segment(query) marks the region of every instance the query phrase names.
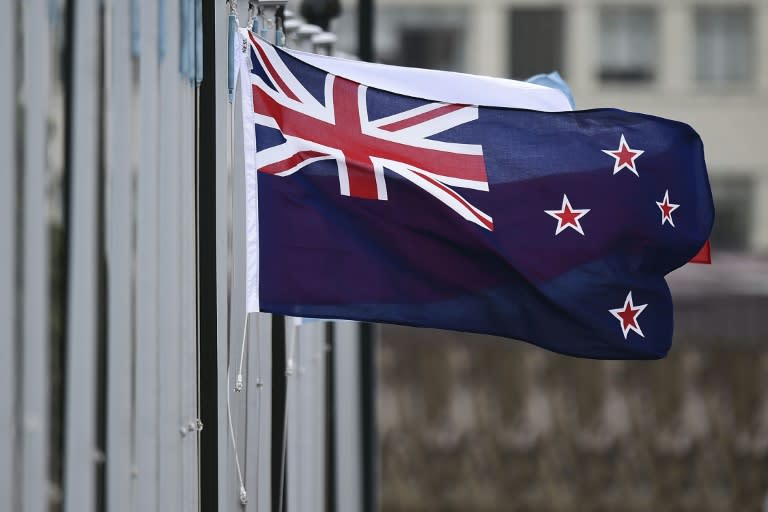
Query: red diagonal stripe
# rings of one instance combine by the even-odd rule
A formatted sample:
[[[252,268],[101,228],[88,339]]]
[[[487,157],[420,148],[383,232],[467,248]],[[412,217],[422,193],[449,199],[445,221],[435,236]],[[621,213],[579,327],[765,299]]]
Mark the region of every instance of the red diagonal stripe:
[[[382,129],[386,131],[392,132],[403,129],[408,128],[427,121],[441,116],[461,109],[465,107],[465,105],[452,104],[447,104],[433,110],[416,115],[412,117],[391,123],[380,127]]]
[[[285,83],[275,69],[260,44],[258,44],[253,33],[249,31],[249,35],[261,58],[265,65],[270,76],[277,84],[284,94],[295,101],[299,101],[298,98]]]
[[[360,111],[357,99],[358,85],[348,80],[336,77],[334,81],[333,94],[334,113],[337,132],[344,142],[340,148],[344,153],[346,163],[350,196],[367,199],[378,199],[378,192],[375,173],[370,157],[372,149],[370,137],[364,136],[362,131]]]
[[[302,162],[309,159],[319,157],[327,157],[327,154],[315,151],[302,151],[293,155],[289,158],[260,168],[259,171],[271,174],[277,174],[289,170]]]
[[[491,231],[493,231],[493,222],[475,213],[475,210],[465,199],[448,187],[428,176],[423,173],[417,172],[415,173],[419,176],[450,195],[463,205],[485,226]]]

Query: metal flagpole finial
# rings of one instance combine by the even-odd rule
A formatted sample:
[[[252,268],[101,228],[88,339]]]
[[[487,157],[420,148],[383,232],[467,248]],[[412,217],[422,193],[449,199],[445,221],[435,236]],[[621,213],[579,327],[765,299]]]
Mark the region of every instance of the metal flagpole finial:
[[[248,26],[251,31],[257,34],[259,33],[259,24],[260,10],[257,6],[258,2],[251,0],[249,4],[248,10],[250,18],[249,17]]]
[[[282,33],[283,12],[287,4],[287,0],[261,0],[256,4],[260,13],[260,23],[259,21],[260,35],[262,38],[279,44],[278,38],[282,38]]]
[[[283,25],[286,39],[286,45],[291,47],[295,46],[296,40],[296,33],[299,28],[302,24],[302,22],[295,18],[286,18]]]
[[[275,37],[274,43],[278,46],[285,46],[285,34],[284,30],[285,14],[285,10],[284,6],[277,7],[275,18],[276,22]]]
[[[311,43],[315,53],[331,56],[335,53],[335,46],[339,38],[334,33],[328,32],[322,32],[311,36]]]
[[[296,32],[296,37],[298,45],[298,49],[309,52],[312,51],[311,39],[313,36],[322,32],[322,30],[320,26],[309,24],[301,25]]]

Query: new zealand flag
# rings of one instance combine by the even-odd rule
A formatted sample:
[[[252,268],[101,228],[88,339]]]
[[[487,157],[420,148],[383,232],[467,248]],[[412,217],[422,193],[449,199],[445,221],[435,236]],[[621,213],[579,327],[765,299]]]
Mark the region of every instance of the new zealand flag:
[[[664,276],[696,255],[710,234],[714,213],[700,137],[687,124],[611,108],[560,113],[432,101],[375,88],[322,70],[249,34],[242,41],[241,77],[245,139],[249,310],[308,317],[352,319],[483,333],[524,340],[560,353],[593,358],[646,359],[664,357],[670,346],[673,328],[672,300]],[[388,67],[381,72],[397,74],[398,68]]]

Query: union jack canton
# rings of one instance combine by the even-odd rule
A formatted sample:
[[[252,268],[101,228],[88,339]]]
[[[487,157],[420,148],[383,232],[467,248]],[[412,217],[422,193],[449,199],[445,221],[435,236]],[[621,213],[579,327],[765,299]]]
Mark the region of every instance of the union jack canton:
[[[340,193],[345,196],[369,199],[387,200],[387,189],[384,174],[385,168],[399,175],[433,196],[467,220],[493,231],[493,219],[473,205],[454,189],[461,188],[488,191],[488,181],[481,145],[439,141],[428,138],[478,119],[478,108],[474,106],[431,102],[374,120],[369,119],[366,97],[369,87],[326,73],[322,98],[315,97],[294,74],[278,54],[278,49],[249,33],[252,46],[251,56],[253,68],[260,71],[251,74],[254,104],[254,121],[260,125],[280,130],[285,139],[283,143],[258,152],[259,172],[281,176],[288,176],[319,160],[335,160],[338,168]]]

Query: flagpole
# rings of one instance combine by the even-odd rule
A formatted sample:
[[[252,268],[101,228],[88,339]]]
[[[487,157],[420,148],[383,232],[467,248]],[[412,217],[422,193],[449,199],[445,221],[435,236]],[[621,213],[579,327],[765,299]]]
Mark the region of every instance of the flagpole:
[[[375,340],[375,330],[373,324],[363,322],[360,326],[360,410],[362,440],[362,462],[363,466],[362,485],[362,511],[373,512],[378,509],[377,483],[378,477],[376,418],[375,399],[376,395]],[[375,61],[374,36],[374,0],[358,0],[358,55],[360,60],[370,62]]]
[[[375,60],[374,39],[374,0],[358,0],[358,55],[361,61],[372,62]]]
[[[285,509],[286,491],[286,466],[285,461],[287,444],[288,380],[292,372],[287,363],[289,352],[286,346],[289,337],[288,329],[292,328],[293,319],[280,315],[272,315],[272,362],[271,430],[272,438],[270,459],[271,463],[271,498],[272,510],[280,512]],[[297,28],[294,23],[287,23],[290,13],[284,9],[288,0],[263,0],[258,2],[258,23],[261,37],[279,46],[284,46]]]
[[[203,270],[217,269],[216,246],[217,214],[216,193],[217,148],[223,144],[215,139],[220,132],[216,128],[217,100],[224,91],[216,87],[216,69],[221,67],[220,59],[223,52],[220,41],[226,41],[221,36],[221,27],[217,27],[216,20],[226,16],[223,4],[216,2],[202,2],[202,49],[206,72],[200,84],[198,95],[197,130],[197,167],[196,171],[197,219],[198,318],[199,404],[200,418],[205,428],[200,432],[199,451],[199,502],[201,511],[214,511],[219,509],[219,460],[221,456],[218,449],[219,439],[219,406],[217,332],[217,273]],[[199,144],[202,139],[205,132],[206,144]]]

